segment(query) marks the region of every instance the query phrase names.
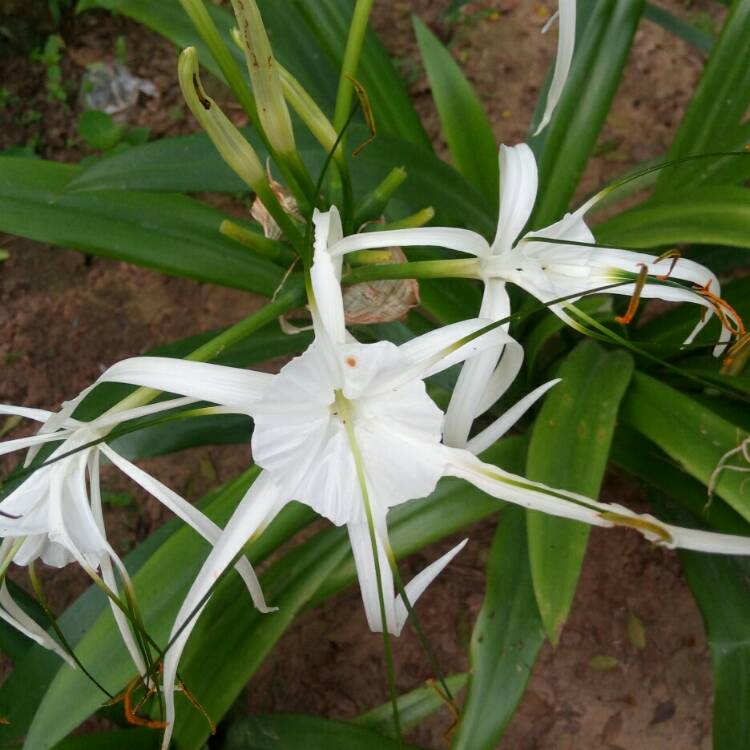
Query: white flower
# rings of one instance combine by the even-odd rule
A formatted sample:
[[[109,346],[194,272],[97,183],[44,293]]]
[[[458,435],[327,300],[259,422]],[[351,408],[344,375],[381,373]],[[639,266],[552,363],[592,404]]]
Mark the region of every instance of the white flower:
[[[500,146],[501,191],[497,234],[491,245],[475,232],[450,228],[429,228],[358,234],[345,237],[330,248],[335,259],[353,251],[390,245],[434,245],[474,255],[478,258],[477,274],[486,284],[479,317],[498,321],[510,316],[510,304],[505,284],[511,281],[546,304],[566,296],[567,301],[548,305],[550,309],[568,324],[581,328],[566,310],[580,297],[604,286],[632,279],[630,283],[610,289],[611,293],[694,303],[706,308],[707,313],[697,324],[684,344],[690,344],[717,308],[721,312],[722,330],[715,354],[719,355],[734,332],[742,327],[730,307],[720,307],[720,283],[709,269],[688,259],[661,258],[643,253],[613,248],[590,247],[596,240],[584,220],[585,214],[600,196],[596,196],[574,212],[548,227],[519,237],[531,214],[537,196],[538,176],[534,154],[526,144],[513,147]],[[452,446],[482,449],[489,444],[486,440],[468,441],[472,422],[491,407],[507,388],[520,369],[522,353],[508,347],[501,347],[469,360],[463,368],[446,414],[445,441]],[[634,279],[645,270],[648,274],[642,287]],[[680,285],[675,281],[688,282],[692,287]]]
[[[634,528],[650,540],[666,546],[736,554],[750,554],[750,539],[673,527],[618,505],[604,504],[575,493],[552,489],[484,463],[468,450],[448,447],[441,440],[443,415],[427,394],[423,379],[458,362],[514,343],[501,326],[486,326],[487,321],[471,320],[438,329],[398,346],[385,342],[361,345],[346,331],[339,278],[341,259],[329,251],[341,241],[341,225],[335,208],[325,214],[315,212],[315,249],[310,302],[315,332],[314,344],[274,376],[242,371],[227,375],[228,368],[163,359],[130,360],[115,366],[102,379],[120,380],[153,387],[157,371],[171,389],[252,415],[255,421],[252,443],[254,459],[263,470],[239,505],[199,573],[176,617],[163,669],[167,727],[163,747],[168,747],[175,715],[174,695],[178,663],[197,616],[208,600],[218,578],[241,554],[246,544],[256,538],[285,504],[293,499],[307,504],[337,525],[347,525],[369,627],[399,634],[407,618],[407,604],[395,594],[386,519],[388,508],[431,493],[443,475],[465,479],[494,497],[542,512],[605,527],[619,525]],[[412,603],[460,550],[463,542],[427,568],[405,587]],[[514,419],[511,412],[497,429],[507,429]],[[384,614],[381,618],[378,576],[382,587]]]
[[[69,416],[88,390],[75,399],[65,404],[59,413],[21,407],[0,405],[0,413],[19,416],[42,422],[43,426],[37,435],[0,442],[0,456],[22,449],[29,451],[26,462],[30,475],[0,502],[0,558],[5,568],[11,561],[24,567],[38,559],[50,566],[62,567],[76,560],[94,578],[101,570],[101,578],[111,591],[118,593],[116,568],[124,582],[130,580],[123,564],[107,540],[103,517],[99,473],[101,457],[107,459],[212,543],[217,542],[221,529],[185,500],[112,449],[102,440],[120,423],[173,409],[194,402],[192,398],[181,398],[119,411],[111,411],[90,422],[81,422]],[[54,651],[71,663],[70,657],[48,634],[16,605],[4,583],[0,592],[0,617],[40,644]],[[145,674],[145,666],[126,617],[115,603],[111,602],[117,625],[139,671]],[[258,581],[249,563],[243,559],[237,568],[248,586],[256,606],[267,610]],[[47,443],[60,443],[40,467],[28,467],[36,452]]]

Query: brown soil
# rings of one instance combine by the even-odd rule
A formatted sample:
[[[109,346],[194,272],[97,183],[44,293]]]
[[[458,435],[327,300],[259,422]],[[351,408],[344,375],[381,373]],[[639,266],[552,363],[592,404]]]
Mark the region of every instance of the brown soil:
[[[710,748],[711,672],[701,620],[673,553],[657,550],[629,533],[594,530],[573,611],[557,651],[545,646],[526,694],[502,745],[517,750],[554,750],[597,747],[626,750]],[[5,365],[0,376],[0,402],[52,408],[87,385],[107,365],[171,340],[236,321],[257,307],[261,301],[238,292],[214,288],[13,238],[0,239],[11,258],[0,265],[0,356]],[[376,1],[374,24],[405,72],[431,138],[445,151],[411,32],[409,14],[418,13],[449,43],[488,108],[499,143],[523,140],[540,85],[554,52],[555,34],[539,35],[553,4],[506,0],[470,4],[457,26],[445,21],[449,0]],[[367,631],[356,589],[302,618],[286,635],[247,691],[251,710],[318,713],[349,718],[387,699],[381,639]],[[582,195],[636,163],[664,152],[704,62],[696,51],[645,21],[638,33],[623,84],[581,188]],[[65,33],[64,80],[72,93],[87,62],[113,58],[116,37],[125,36],[130,71],[155,82],[162,94],[159,100],[143,99],[128,124],[150,126],[153,138],[195,129],[181,104],[175,80],[175,51],[167,42],[122,18],[93,14],[81,16]],[[420,600],[419,613],[446,672],[466,670],[468,637],[483,596],[484,564],[495,525],[490,520],[470,530],[471,544]],[[3,85],[13,96],[0,113],[0,149],[31,143],[43,157],[73,162],[84,154],[70,109],[46,101],[44,66],[19,56],[5,60]],[[179,456],[146,462],[146,468],[192,499],[237,472],[247,461],[246,446],[198,449]],[[147,535],[166,517],[157,504],[113,475],[106,476],[105,489],[131,492],[134,504],[112,510],[108,519],[115,545],[123,551]],[[414,636],[407,632],[396,642],[398,689],[413,689],[430,674]],[[73,569],[54,573],[57,609],[77,595],[86,582]],[[621,476],[609,475],[602,496],[639,506],[638,490]],[[448,716],[438,716],[412,735],[424,747],[442,748]],[[640,651],[628,640],[626,623],[631,612],[644,622],[647,646]],[[450,540],[408,560],[404,573],[411,574],[450,546]],[[691,4],[692,19],[716,18],[709,0]],[[616,667],[602,672],[589,666],[593,656],[615,657]],[[679,0],[669,0],[670,10],[686,13]]]

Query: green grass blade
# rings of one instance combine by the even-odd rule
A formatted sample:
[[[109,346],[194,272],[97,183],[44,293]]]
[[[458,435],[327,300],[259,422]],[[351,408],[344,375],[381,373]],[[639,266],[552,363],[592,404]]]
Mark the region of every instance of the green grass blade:
[[[147,193],[116,191],[67,192],[68,182],[80,172],[77,168],[51,162],[6,157],[0,159],[0,230],[35,240],[137,264],[170,274],[250,291],[270,297],[283,279],[283,270],[219,234],[218,229],[225,216],[221,212],[186,196],[170,194],[155,196]]]
[[[673,159],[698,154],[719,151],[732,142],[750,103],[750,45],[747,40],[750,29],[750,0],[734,0],[718,40],[706,65],[699,84],[673,142],[668,158]],[[679,165],[662,173],[656,189],[660,192],[680,189],[686,184],[693,184],[700,179],[700,170],[695,174],[692,165]]]
[[[687,473],[707,485],[725,453],[737,447],[748,434],[737,425],[717,415],[701,402],[650,376],[636,372],[623,402],[621,419],[660,447],[665,453],[680,464]],[[716,483],[716,495],[724,500],[743,518],[750,520],[750,495],[743,486],[744,474],[724,470]]]
[[[709,53],[715,44],[715,39],[713,35],[687,22],[661,7],[651,2],[647,2],[644,9],[643,17],[659,25],[664,29],[687,42],[702,52]]]
[[[460,173],[484,195],[491,204],[497,204],[499,175],[497,165],[497,147],[491,125],[476,93],[449,51],[419,18],[414,15],[413,23],[417,39],[442,127],[443,135],[448,145],[453,162]]]
[[[273,715],[248,716],[231,723],[227,729],[226,735],[220,746],[221,750],[355,750],[418,750],[412,745],[407,745],[382,735],[371,729],[320,717],[288,714],[271,714]]]
[[[750,188],[727,186],[711,186],[664,198],[654,198],[634,208],[619,214],[597,226],[595,231],[598,241],[606,244],[648,248],[676,244],[701,243],[750,248]]]

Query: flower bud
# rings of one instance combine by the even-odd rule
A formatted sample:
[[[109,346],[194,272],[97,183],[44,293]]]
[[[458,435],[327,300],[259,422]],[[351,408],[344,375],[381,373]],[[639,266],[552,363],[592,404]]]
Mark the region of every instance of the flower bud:
[[[184,50],[180,56],[178,68],[179,83],[186,102],[192,113],[209,136],[224,160],[253,190],[257,191],[265,186],[266,178],[262,164],[255,151],[239,131],[204,90],[199,76],[198,55],[194,46]]]
[[[297,155],[291,120],[284,96],[280,75],[262,19],[255,0],[231,0],[237,21],[254,93],[261,127],[275,152],[280,155],[290,157]]]

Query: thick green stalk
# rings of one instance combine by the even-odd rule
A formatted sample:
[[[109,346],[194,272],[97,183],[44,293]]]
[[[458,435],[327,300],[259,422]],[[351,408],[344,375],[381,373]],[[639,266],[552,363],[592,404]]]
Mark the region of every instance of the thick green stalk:
[[[356,77],[358,67],[372,6],[374,0],[357,0],[353,15],[341,70],[334,116],[334,127],[338,132],[343,128],[350,113],[354,93],[354,89],[351,79]]]
[[[352,270],[344,276],[342,280],[344,284],[351,284],[369,281],[387,279],[398,279],[457,278],[480,279],[480,262],[475,258],[464,259],[428,261],[421,261],[360,266]]]

